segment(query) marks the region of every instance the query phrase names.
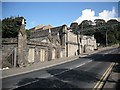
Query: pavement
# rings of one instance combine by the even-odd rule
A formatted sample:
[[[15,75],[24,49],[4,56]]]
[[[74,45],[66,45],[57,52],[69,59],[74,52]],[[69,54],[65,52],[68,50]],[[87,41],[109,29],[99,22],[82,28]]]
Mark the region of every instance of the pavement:
[[[68,57],[57,59],[50,61],[41,62],[30,64],[29,66],[20,68],[12,68],[4,70],[2,70],[2,78],[7,78],[8,77],[17,75],[27,73],[34,71],[41,70],[42,69],[51,67],[57,65],[72,61],[79,58],[80,57],[84,57],[88,55],[95,54],[95,53],[109,49],[115,48],[117,47],[106,47],[104,48],[100,48],[97,50],[89,53],[85,53],[81,55],[77,56]]]

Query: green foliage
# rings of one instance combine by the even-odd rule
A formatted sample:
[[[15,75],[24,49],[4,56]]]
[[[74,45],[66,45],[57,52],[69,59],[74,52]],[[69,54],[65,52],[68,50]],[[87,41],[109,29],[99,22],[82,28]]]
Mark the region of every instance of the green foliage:
[[[73,33],[77,34],[77,29],[79,28],[78,23],[75,22],[71,24],[70,27],[73,31]]]
[[[120,22],[114,19],[108,20],[110,21],[105,22],[105,20],[101,19],[96,19],[94,20],[95,24],[94,26],[93,23],[93,22],[89,20],[85,20],[81,22],[78,26],[80,27],[76,29],[76,28],[73,28],[75,30],[72,32],[76,31],[78,34],[78,29],[81,33],[82,31],[82,34],[89,35],[94,35],[98,44],[99,42],[101,45],[105,45],[106,43],[106,33],[107,31],[107,35],[108,45],[117,44],[115,43],[120,43]],[[77,26],[76,24],[72,23],[71,26],[74,27],[73,26],[75,27],[75,25]],[[101,28],[98,28],[99,27]]]
[[[106,21],[105,23],[105,20],[101,19],[95,19],[94,21],[96,25],[96,26],[100,26],[105,25]]]
[[[90,20],[84,20],[84,22],[83,20],[79,26],[80,29],[84,29],[87,28],[92,27],[93,22]]]
[[[31,34],[31,30],[26,29],[27,38],[29,39]]]
[[[106,29],[109,30],[108,35],[108,43],[111,44],[119,43],[120,41],[120,32],[119,28],[120,26],[120,22],[116,21],[118,20],[110,19],[112,20],[107,21],[107,23],[106,23],[109,27]]]
[[[3,19],[2,22],[2,37],[5,38],[13,38],[17,37],[18,33],[20,29],[21,23],[22,25],[22,19],[25,17],[21,17],[17,16],[19,17],[8,17]]]
[[[99,30],[99,32],[95,32],[94,35],[94,36],[96,39],[97,43],[104,44],[105,44],[105,34],[100,32]]]

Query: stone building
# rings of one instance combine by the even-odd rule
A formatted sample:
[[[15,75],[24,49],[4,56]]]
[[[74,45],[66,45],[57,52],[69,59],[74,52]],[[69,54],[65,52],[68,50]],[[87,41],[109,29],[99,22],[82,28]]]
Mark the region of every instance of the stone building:
[[[87,52],[93,51],[93,50],[97,48],[96,45],[96,39],[92,36],[77,35],[71,32],[73,30],[67,29],[69,28],[65,25],[57,27],[51,27],[44,30],[41,30],[41,28],[37,28],[37,30],[33,30],[31,36],[29,40],[27,40],[25,30],[24,20],[23,19],[22,23],[18,36],[18,38],[10,39],[12,40],[4,39],[5,41],[2,46],[3,46],[3,56],[4,60],[3,62],[7,61],[8,59],[12,66],[17,67],[15,66],[20,66],[22,67],[32,63],[39,62],[45,62],[53,60],[59,58],[69,57],[82,54],[82,53]],[[41,26],[38,27],[42,27],[42,24]],[[9,54],[8,52],[9,50]]]
[[[94,34],[93,36],[77,35],[71,32],[72,30],[70,29],[65,25],[57,27],[56,27],[44,30],[39,30],[39,29],[34,32],[33,31],[30,39],[32,41],[34,41],[46,43],[50,46],[49,49],[50,51],[48,52],[52,54],[48,56],[51,57],[51,60],[54,59],[58,58],[67,57],[78,55],[84,53],[90,52],[95,50],[96,49],[97,49],[96,43],[96,39],[94,38]]]
[[[96,38],[95,40],[94,35],[92,36],[87,36],[83,35],[85,36],[81,36],[81,46],[82,50],[81,48],[82,51],[80,52],[87,52],[85,53],[93,51],[97,49]]]

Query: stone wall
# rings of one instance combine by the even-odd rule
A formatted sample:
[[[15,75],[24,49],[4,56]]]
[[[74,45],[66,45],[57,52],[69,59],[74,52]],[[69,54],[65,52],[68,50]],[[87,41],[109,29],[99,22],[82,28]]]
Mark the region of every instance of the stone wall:
[[[47,30],[39,31],[32,32],[32,34],[30,40],[27,40],[25,31],[25,27],[24,23],[21,27],[18,37],[18,39],[7,39],[2,41],[4,41],[3,45],[4,53],[6,49],[6,53],[12,46],[13,50],[15,50],[14,54],[13,65],[16,66],[25,66],[29,64],[34,63],[41,62],[41,63],[53,60],[59,58],[69,57],[73,56],[78,55],[84,52],[88,52],[92,51],[97,48],[96,45],[96,38],[95,40],[94,36],[82,36],[81,41],[80,39],[80,35],[76,35],[71,32],[67,30],[67,26],[65,25],[59,27],[53,28]]]
[[[49,48],[47,43],[44,43],[40,42],[42,43],[35,41],[27,41],[26,50],[26,58],[27,62],[26,60],[26,65],[30,63],[34,63],[37,62],[35,63],[39,62],[43,62],[48,61],[48,48]],[[3,62],[5,65],[2,66],[8,67],[6,66],[11,67],[17,66],[18,63],[19,65],[18,59],[19,61],[18,56],[19,56],[17,52],[18,52],[19,48],[18,50],[18,43],[15,44],[15,42],[10,43],[12,42],[4,42],[2,45],[2,52],[3,50],[2,54],[2,58]],[[9,65],[8,62],[7,62],[9,57],[8,58],[9,53],[10,55],[14,55],[10,58],[12,59],[8,61],[11,62]],[[15,48],[16,50],[14,53]],[[14,56],[15,54],[17,56]],[[8,64],[7,66],[6,63]],[[16,61],[16,65],[15,63]]]
[[[68,54],[67,55],[68,57],[78,55],[78,46],[77,35],[73,34],[72,32],[68,31],[67,34],[67,42],[66,40],[67,46],[67,52]]]
[[[78,55],[77,51],[78,49],[78,45],[72,44],[69,43],[68,46],[68,57],[73,56],[74,56]]]
[[[48,43],[46,43],[35,41],[28,41],[27,44],[27,52],[28,56],[27,54],[28,58],[28,63],[41,62],[48,61],[48,47],[49,49]]]
[[[95,36],[82,36],[81,43],[82,48],[82,52],[87,52],[85,53],[93,51],[96,49],[97,49],[96,40],[94,37]]]
[[[78,43],[77,39],[77,35],[72,33],[73,32],[68,31],[67,33],[68,35],[67,39],[68,37],[67,41],[70,42],[77,44]]]
[[[17,54],[17,42],[16,45],[14,41],[14,43],[10,43],[12,41],[8,42],[8,43],[6,42],[2,43],[2,65],[3,69],[5,67],[16,67],[17,65],[16,60],[18,59],[16,59],[18,55]]]

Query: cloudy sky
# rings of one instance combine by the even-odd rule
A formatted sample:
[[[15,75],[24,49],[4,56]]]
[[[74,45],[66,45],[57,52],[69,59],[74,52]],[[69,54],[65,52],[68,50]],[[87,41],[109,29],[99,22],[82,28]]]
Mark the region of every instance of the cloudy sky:
[[[25,17],[27,21],[26,28],[28,28],[28,29],[40,24],[48,25],[49,24],[53,26],[59,26],[65,24],[69,25],[68,26],[73,22],[78,22],[79,24],[84,20],[90,20],[94,21],[94,19],[103,19],[107,21],[107,20],[112,19],[116,19],[118,16],[118,2],[3,2],[2,5],[2,18],[4,18],[12,16],[23,16]]]
[[[77,22],[79,24],[84,20],[90,20],[94,22],[95,19],[105,19],[103,20],[107,21],[111,19],[117,19],[116,15],[117,17],[117,14],[115,8],[116,7],[112,7],[112,9],[110,10],[103,10],[102,12],[98,13],[98,16],[95,16],[96,11],[95,13],[95,11],[90,9],[86,9],[82,11],[82,15],[77,19],[73,22]]]

